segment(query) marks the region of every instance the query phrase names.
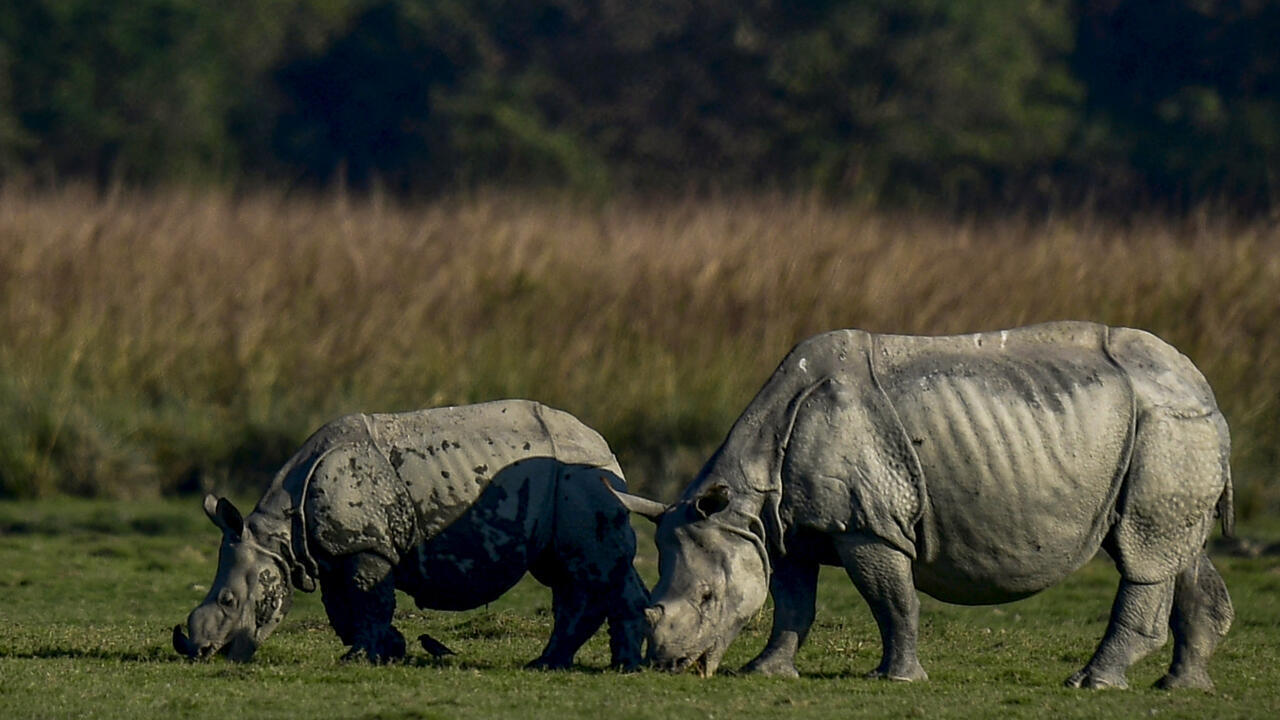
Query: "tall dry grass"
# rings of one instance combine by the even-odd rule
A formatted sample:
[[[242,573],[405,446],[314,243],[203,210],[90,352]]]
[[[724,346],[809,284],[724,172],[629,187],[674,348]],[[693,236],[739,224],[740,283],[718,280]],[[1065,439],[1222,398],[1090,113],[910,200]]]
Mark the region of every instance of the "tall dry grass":
[[[495,192],[402,206],[378,198],[234,196],[213,192],[96,193],[72,188],[38,194],[0,190],[0,493],[27,497],[66,492],[128,496],[263,479],[318,423],[346,411],[404,409],[512,396],[533,397],[575,413],[608,436],[637,487],[667,496],[700,464],[792,343],[813,333],[839,327],[910,333],[965,333],[1066,317],[1148,328],[1177,345],[1207,373],[1233,426],[1239,507],[1245,515],[1280,504],[1280,238],[1280,229],[1205,215],[1179,221],[1145,218],[1122,223],[1088,216],[960,222],[875,213],[793,196],[760,196],[657,202],[622,200],[599,206],[563,198]]]

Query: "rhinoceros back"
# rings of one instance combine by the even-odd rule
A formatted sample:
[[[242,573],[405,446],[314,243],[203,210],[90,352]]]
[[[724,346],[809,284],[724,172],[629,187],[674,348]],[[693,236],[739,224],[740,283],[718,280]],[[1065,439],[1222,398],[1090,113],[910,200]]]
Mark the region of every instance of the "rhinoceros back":
[[[539,417],[545,428],[554,451],[554,457],[565,465],[581,465],[605,468],[622,477],[621,470],[605,439],[598,433],[567,412],[539,405]]]
[[[433,536],[456,519],[472,505],[496,474],[513,463],[540,457],[556,458],[556,446],[540,416],[549,409],[530,401],[510,400],[455,407],[438,408],[415,412],[369,416],[376,444],[392,465],[406,489],[420,519],[419,540]]]
[[[874,370],[918,456],[929,501],[925,522],[922,588],[945,587],[957,602],[997,602],[1039,591],[1091,558],[1109,527],[1109,517],[1124,477],[1133,440],[1136,400],[1124,371],[1107,355],[1107,327],[1085,323],[1057,323],[1007,331],[944,337],[876,336],[873,359]]]
[[[1158,410],[1178,418],[1194,418],[1219,413],[1213,392],[1205,378],[1189,359],[1172,346],[1146,331],[1128,328],[1111,328],[1108,338],[1108,352],[1125,371],[1134,387],[1139,412]]]
[[[528,485],[518,501],[532,508],[549,506],[553,499],[556,463],[534,461],[560,458],[559,453],[610,463],[614,459],[601,438],[566,414],[527,400],[507,400],[392,414],[349,415],[326,425],[308,444],[318,459],[306,490],[307,534],[315,549],[333,555],[367,550],[381,553],[394,563],[458,519],[473,505],[498,473],[520,464],[521,483]],[[590,449],[592,436],[600,442],[602,448]]]

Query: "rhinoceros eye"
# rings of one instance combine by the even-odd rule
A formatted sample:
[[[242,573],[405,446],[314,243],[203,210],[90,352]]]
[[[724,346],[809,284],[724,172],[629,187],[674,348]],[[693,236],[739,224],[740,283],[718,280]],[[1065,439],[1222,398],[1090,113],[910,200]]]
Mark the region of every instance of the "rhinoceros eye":
[[[219,605],[225,608],[230,608],[234,607],[236,603],[236,599],[233,593],[228,589],[224,589],[219,595],[217,601]]]

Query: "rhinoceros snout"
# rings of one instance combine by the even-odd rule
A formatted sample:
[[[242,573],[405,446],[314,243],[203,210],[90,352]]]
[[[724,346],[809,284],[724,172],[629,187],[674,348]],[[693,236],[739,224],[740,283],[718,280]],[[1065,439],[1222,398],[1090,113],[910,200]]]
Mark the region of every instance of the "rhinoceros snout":
[[[198,645],[188,638],[181,625],[175,625],[172,634],[173,647],[177,653],[191,660],[202,660],[207,659],[215,653],[216,647],[210,644]]]
[[[207,656],[207,645],[203,648],[199,647],[186,636],[181,625],[174,625],[172,633],[172,643],[174,648],[177,653],[189,659],[199,659]]]
[[[663,658],[651,657],[650,662],[652,667],[657,670],[673,673],[683,673],[691,670],[701,677],[707,677],[714,673],[717,662],[711,658],[711,649],[695,655],[686,655]]]

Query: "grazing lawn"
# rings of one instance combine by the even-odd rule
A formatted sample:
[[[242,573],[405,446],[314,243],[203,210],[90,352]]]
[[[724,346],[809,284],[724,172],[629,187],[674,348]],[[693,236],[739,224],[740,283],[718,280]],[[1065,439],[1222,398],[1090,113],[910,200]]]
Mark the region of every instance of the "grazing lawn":
[[[169,646],[169,632],[202,598],[214,574],[218,534],[194,501],[137,503],[59,500],[0,503],[0,717],[148,717],[579,718],[801,717],[1054,718],[1261,718],[1280,713],[1280,557],[1215,556],[1234,598],[1238,619],[1211,664],[1217,692],[1150,690],[1168,662],[1169,647],[1136,665],[1128,674],[1133,690],[1095,692],[1064,689],[1061,681],[1087,660],[1103,630],[1117,580],[1107,561],[1094,560],[1061,586],[1016,604],[968,609],[924,599],[920,653],[931,681],[911,685],[862,679],[860,675],[878,662],[879,638],[868,612],[841,570],[823,570],[817,623],[799,658],[800,680],[724,675],[706,679],[647,671],[633,674],[609,673],[607,643],[601,633],[579,654],[580,667],[568,672],[530,672],[520,666],[537,655],[550,630],[550,593],[529,578],[491,606],[464,613],[421,612],[402,594],[396,623],[409,639],[427,631],[459,653],[437,662],[412,645],[408,662],[386,668],[340,663],[341,646],[326,620],[317,594],[296,594],[294,610],[249,665],[181,660]],[[724,667],[734,669],[763,645],[770,623],[767,609],[731,648]],[[656,576],[649,526],[637,520],[642,555],[637,564],[650,584]],[[1268,544],[1280,540],[1280,523],[1255,521],[1241,526],[1239,534]]]

